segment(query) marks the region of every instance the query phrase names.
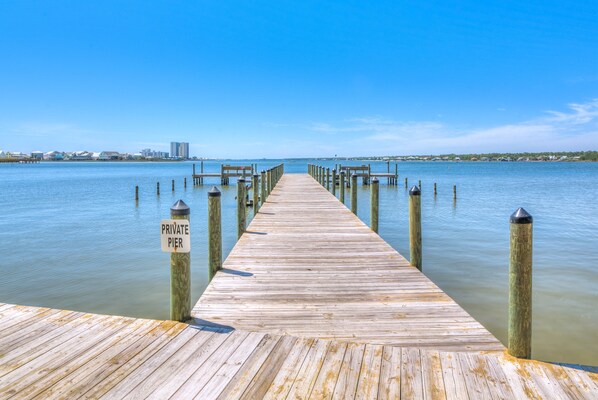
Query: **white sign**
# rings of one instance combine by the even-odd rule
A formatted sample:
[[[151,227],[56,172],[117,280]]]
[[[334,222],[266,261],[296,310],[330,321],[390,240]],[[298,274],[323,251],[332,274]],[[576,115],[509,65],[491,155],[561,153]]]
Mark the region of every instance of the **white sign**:
[[[160,225],[161,247],[163,252],[176,253],[189,253],[191,245],[190,236],[190,228],[189,221],[184,219],[178,219],[162,220]]]

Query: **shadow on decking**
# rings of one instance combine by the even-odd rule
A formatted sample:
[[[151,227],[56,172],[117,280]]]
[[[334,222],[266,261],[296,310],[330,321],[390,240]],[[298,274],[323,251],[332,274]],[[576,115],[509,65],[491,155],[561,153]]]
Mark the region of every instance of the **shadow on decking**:
[[[225,268],[224,268],[219,271],[221,272],[234,275],[245,277],[249,277],[254,275],[252,273],[236,270]]]
[[[267,233],[265,232],[250,231],[246,231],[244,232],[248,234],[261,235],[267,235]]]
[[[191,328],[200,329],[211,332],[220,333],[229,333],[235,330],[233,327],[226,325],[216,323],[199,318],[192,318],[188,323]]]

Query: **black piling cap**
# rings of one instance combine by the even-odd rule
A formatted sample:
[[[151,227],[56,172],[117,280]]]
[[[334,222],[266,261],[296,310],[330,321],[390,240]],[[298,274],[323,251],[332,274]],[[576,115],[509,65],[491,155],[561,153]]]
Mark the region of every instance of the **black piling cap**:
[[[533,218],[526,210],[522,208],[518,208],[510,217],[510,223],[517,224],[530,224],[533,222]]]
[[[190,214],[190,209],[183,200],[179,200],[171,207],[170,212],[171,210],[171,216],[185,216]]]
[[[421,191],[419,187],[416,185],[415,185],[410,189],[409,194],[411,196],[417,196],[421,195]]]
[[[378,178],[375,177],[372,179],[372,183],[378,183],[379,182]]]
[[[332,169],[332,172],[335,173],[338,171],[336,169]]]
[[[208,197],[220,197],[221,195],[221,193],[219,189],[215,186],[213,186],[208,193]]]
[[[253,173],[253,177],[258,178],[259,176],[256,172],[254,175]]]
[[[242,177],[241,176],[238,180],[238,182],[243,183],[245,182],[245,179]]]

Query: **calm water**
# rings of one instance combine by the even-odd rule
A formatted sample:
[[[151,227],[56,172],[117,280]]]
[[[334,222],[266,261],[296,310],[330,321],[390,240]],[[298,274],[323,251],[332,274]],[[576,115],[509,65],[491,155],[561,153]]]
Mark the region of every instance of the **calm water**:
[[[380,198],[380,235],[408,259],[408,230],[407,195],[403,180],[407,176],[411,185],[422,179],[423,256],[424,272],[501,340],[506,343],[509,240],[509,215],[521,205],[534,216],[534,287],[533,356],[540,359],[598,365],[598,163],[414,163],[399,163],[400,185],[388,187],[382,178]],[[199,297],[207,282],[206,249],[207,191],[216,180],[208,181],[204,187],[191,187],[191,163],[44,163],[37,165],[0,165],[0,302],[4,302],[152,318],[168,318],[169,284],[169,256],[160,250],[158,223],[169,216],[169,207],[180,197],[191,207],[193,303]],[[224,251],[227,255],[236,241],[234,186],[222,187]],[[360,186],[358,214],[362,220],[369,221],[369,188]],[[287,173],[306,172],[306,161],[285,162]],[[278,161],[252,160],[262,169],[275,165]],[[386,163],[371,163],[374,171],[386,171]],[[206,163],[206,171],[218,171],[220,163]],[[134,199],[134,185],[140,186],[140,200],[137,206]],[[458,185],[458,201],[453,203],[452,184]],[[161,181],[162,197],[155,196],[156,181]],[[438,183],[438,197],[433,197],[433,181]],[[176,193],[171,193],[171,179],[176,179]],[[188,179],[188,189],[182,189],[185,175]]]

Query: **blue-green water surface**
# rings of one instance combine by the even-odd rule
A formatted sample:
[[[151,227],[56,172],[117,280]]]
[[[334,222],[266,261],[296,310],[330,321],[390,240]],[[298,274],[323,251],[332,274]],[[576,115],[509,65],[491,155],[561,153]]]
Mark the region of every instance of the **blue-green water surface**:
[[[399,166],[399,186],[386,186],[386,179],[381,179],[380,208],[380,235],[408,259],[408,235],[407,194],[403,178],[408,177],[410,186],[422,180],[423,259],[424,273],[506,344],[509,246],[509,215],[518,207],[523,207],[534,216],[533,339],[533,358],[598,365],[598,163],[543,163],[401,162]],[[169,255],[160,251],[158,221],[169,217],[169,208],[179,198],[191,206],[193,303],[197,300],[207,283],[207,192],[212,185],[218,185],[222,191],[224,256],[236,242],[235,185],[221,187],[217,178],[206,179],[205,186],[192,187],[190,162],[168,163],[145,163],[58,162],[30,165],[0,165],[0,302],[51,307],[140,317],[169,318]],[[365,223],[369,221],[369,187],[359,185],[358,215]],[[305,173],[309,161],[285,161],[286,173]],[[276,165],[280,160],[230,161],[232,165],[257,162],[260,170]],[[372,171],[386,172],[386,162],[372,162]],[[205,171],[219,171],[220,162],[205,162]],[[134,185],[140,185],[140,201],[134,202]],[[454,203],[452,189],[456,183],[459,198]],[[161,183],[161,197],[156,196],[156,181]],[[438,184],[438,196],[433,195],[433,182]],[[318,162],[333,167],[336,161]],[[175,193],[171,191],[171,179],[175,179]],[[184,176],[189,186],[183,188]]]

